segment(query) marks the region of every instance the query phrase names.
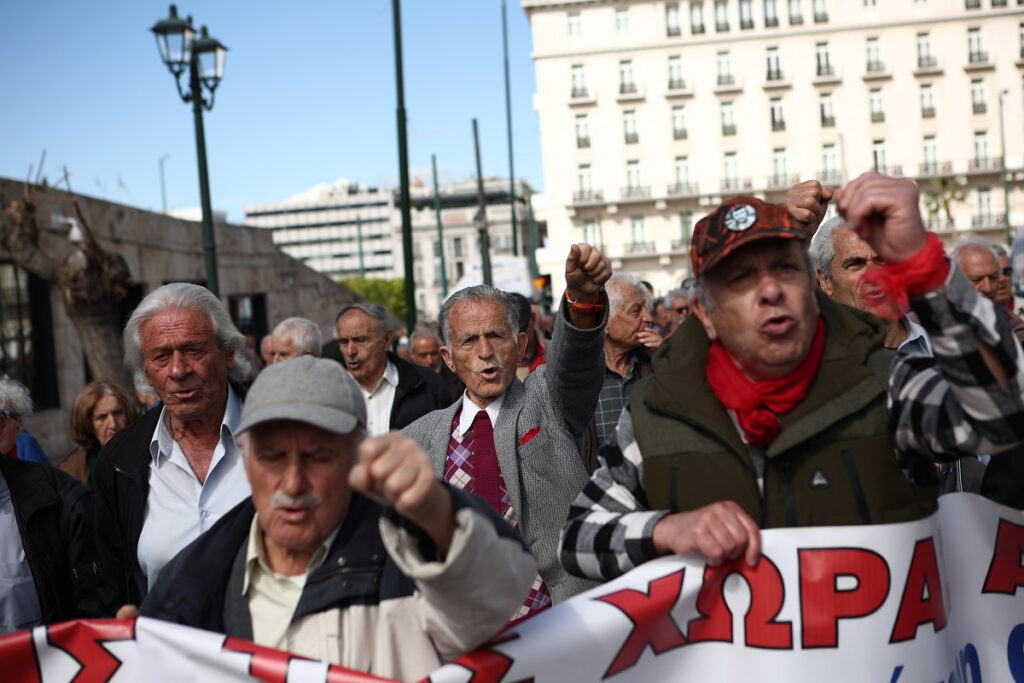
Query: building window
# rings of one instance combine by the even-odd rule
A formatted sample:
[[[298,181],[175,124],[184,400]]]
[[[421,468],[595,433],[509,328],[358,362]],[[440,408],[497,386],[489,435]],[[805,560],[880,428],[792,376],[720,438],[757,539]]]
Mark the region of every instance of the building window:
[[[633,78],[632,60],[623,60],[619,62],[620,88],[620,93],[636,93],[637,88]]]
[[[458,257],[463,257],[463,239],[460,237],[454,237],[453,240],[453,256]]]
[[[980,30],[979,28],[968,28],[968,40],[969,62],[974,63],[987,62],[988,58],[987,53],[983,50],[982,45]]]
[[[766,27],[778,27],[778,18],[776,0],[764,0],[764,19]]]
[[[872,143],[873,170],[878,173],[885,174],[886,172],[886,157],[885,140],[874,140]]]
[[[829,51],[827,42],[818,42],[815,49],[816,59],[816,76],[828,76],[833,74],[833,70],[830,61]]]
[[[628,160],[626,166],[627,192],[627,196],[636,196],[641,188],[639,160]]]
[[[586,114],[580,114],[575,116],[575,127],[577,147],[580,148],[586,148],[590,147],[590,143],[588,117]]]
[[[872,8],[877,6],[876,4],[876,0],[864,0],[863,4],[865,8],[871,7]]]
[[[884,122],[885,118],[883,94],[881,88],[872,88],[869,92],[869,102],[871,121],[875,123]]]
[[[987,131],[975,131],[973,138],[973,149],[974,157],[973,159],[975,168],[986,168],[989,156]]]
[[[922,158],[923,162],[922,167],[923,172],[927,174],[933,174],[938,172],[938,153],[936,135],[928,135],[923,137],[922,152]]]
[[[587,90],[585,82],[584,71],[583,65],[571,65],[571,93],[572,97],[587,97]]]
[[[965,5],[966,9],[977,9],[981,7],[981,0],[965,0]]]
[[[690,13],[691,33],[696,34],[703,34],[705,30],[703,18],[703,5],[699,2],[690,2]]]
[[[724,156],[723,170],[724,174],[724,180],[723,185],[725,190],[735,190],[739,189],[739,179],[738,160],[736,152],[727,152]]]
[[[919,68],[936,67],[937,61],[933,53],[932,44],[930,33],[924,32],[917,34],[917,63]]]
[[[801,5],[801,0],[788,0],[788,7],[789,23],[792,25],[798,25],[803,24],[803,17]]]
[[[773,81],[782,80],[783,76],[781,68],[778,47],[768,47],[766,50],[767,71],[766,80]]]
[[[583,221],[583,241],[601,250],[603,242],[601,231],[601,227],[598,221],[593,218],[588,218]]]
[[[813,5],[814,19],[815,23],[823,23],[828,21],[827,0],[813,0]]]
[[[682,71],[681,57],[678,55],[673,55],[668,58],[668,90],[679,90],[685,87]]]
[[[690,169],[687,156],[680,156],[675,158],[674,168],[676,188],[679,192],[689,190],[691,186]]]
[[[675,4],[666,5],[666,34],[669,36],[677,36],[681,35],[681,30],[679,12],[679,7]]]
[[[868,37],[866,41],[866,72],[876,72],[883,71],[884,67],[881,56],[879,41],[877,37]]]
[[[721,114],[722,136],[731,136],[736,134],[736,130],[735,117],[733,103],[730,101],[725,101],[721,103]]]
[[[438,240],[433,240],[433,254],[434,258],[439,258],[441,255],[441,242]]]
[[[629,29],[629,21],[628,8],[616,8],[615,13],[615,24],[616,32],[620,34],[628,33]]]
[[[835,144],[831,143],[823,144],[822,151],[822,170],[820,174],[820,182],[827,184],[839,184],[841,180],[840,175],[837,154]]]
[[[679,213],[680,225],[680,230],[682,243],[688,247],[692,238],[694,223],[694,213],[692,209],[687,209]]]
[[[715,16],[716,32],[725,32],[729,30],[728,13],[728,6],[726,0],[715,0],[714,7]]]
[[[729,51],[721,51],[717,53],[716,61],[717,69],[717,84],[720,86],[734,84],[734,79],[731,68],[731,60]]]
[[[992,200],[991,197],[992,193],[990,188],[986,187],[982,187],[977,189],[977,215],[975,221],[976,224],[983,225],[991,224],[993,220]]]
[[[752,0],[739,0],[740,29],[752,29],[754,25],[752,10]]]
[[[643,245],[647,243],[647,237],[644,216],[640,215],[635,215],[630,217],[632,245]]]
[[[832,96],[832,92],[826,92],[819,95],[819,99],[820,119],[822,127],[834,127],[835,121]]]
[[[623,125],[625,144],[634,144],[638,142],[638,133],[636,115],[635,110],[627,110],[623,112]]]
[[[591,199],[593,194],[591,168],[589,164],[582,164],[578,166],[578,184],[579,198],[584,199]]]
[[[54,408],[59,406],[56,357],[53,339],[53,325],[50,303],[50,287],[46,281],[31,274],[9,261],[0,261],[0,326],[0,374],[5,374],[25,385],[30,391],[33,402],[37,409]]]
[[[770,101],[770,113],[771,127],[773,131],[785,131],[785,122],[783,112],[782,97],[773,97]]]
[[[1021,59],[1024,59],[1024,23],[1019,24],[1019,54]]]
[[[671,116],[673,133],[673,139],[678,140],[682,140],[687,138],[687,130],[684,105],[672,106]]]
[[[933,84],[922,84],[920,90],[921,118],[935,118],[935,110],[934,91]]]
[[[787,154],[785,148],[774,148],[772,156],[772,166],[773,170],[772,183],[773,187],[787,187],[791,184],[788,181],[788,163]]]
[[[569,36],[580,36],[582,33],[581,16],[580,12],[569,12],[567,15],[567,32]]]
[[[983,114],[987,112],[987,101],[983,79],[972,79],[971,84],[971,97],[973,113],[978,114]]]

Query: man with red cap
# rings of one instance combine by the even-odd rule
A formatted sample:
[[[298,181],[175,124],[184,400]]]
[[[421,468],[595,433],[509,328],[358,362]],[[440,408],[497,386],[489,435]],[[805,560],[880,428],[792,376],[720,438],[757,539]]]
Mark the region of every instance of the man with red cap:
[[[660,555],[701,552],[712,565],[741,556],[753,566],[760,555],[759,528],[900,522],[924,517],[936,509],[935,460],[948,460],[967,453],[1000,453],[1024,441],[1024,352],[1009,333],[1008,325],[948,261],[938,237],[925,231],[919,212],[915,183],[866,173],[834,195],[838,211],[885,262],[874,284],[890,296],[895,310],[905,314],[908,300],[935,344],[935,357],[896,355],[885,348],[885,326],[879,319],[816,294],[806,252],[807,232],[792,223],[784,205],[771,205],[749,196],[730,199],[696,225],[690,253],[696,282],[691,316],[681,325],[668,349],[654,359],[653,374],[636,385],[610,443],[601,448],[600,466],[572,506],[562,534],[560,557],[568,572],[608,580]]]

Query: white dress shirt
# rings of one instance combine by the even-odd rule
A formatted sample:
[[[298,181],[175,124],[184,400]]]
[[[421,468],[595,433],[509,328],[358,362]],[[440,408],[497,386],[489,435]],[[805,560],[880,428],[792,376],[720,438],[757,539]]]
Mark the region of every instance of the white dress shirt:
[[[478,412],[485,410],[491,422],[492,426],[496,425],[497,420],[504,397],[504,392],[487,406],[485,409],[482,409],[469,399],[468,395],[464,391],[462,407],[459,417],[459,424],[455,435],[460,442],[472,425]]]
[[[0,539],[4,539],[0,546],[0,635],[34,627],[43,623],[41,608],[31,570],[28,564],[9,488],[4,477],[0,473]]]
[[[372,392],[368,391],[360,384],[359,388],[365,399],[367,416],[367,434],[371,437],[386,434],[390,429],[390,421],[393,404],[399,379],[397,367],[388,359],[383,375]]]
[[[200,483],[180,447],[173,438],[170,428],[170,415],[163,408],[150,444],[149,492],[145,509],[143,526],[137,549],[139,565],[147,577],[149,589],[153,586],[165,564],[252,492],[232,433],[240,418],[242,401],[229,386],[227,400],[218,441],[205,482]]]

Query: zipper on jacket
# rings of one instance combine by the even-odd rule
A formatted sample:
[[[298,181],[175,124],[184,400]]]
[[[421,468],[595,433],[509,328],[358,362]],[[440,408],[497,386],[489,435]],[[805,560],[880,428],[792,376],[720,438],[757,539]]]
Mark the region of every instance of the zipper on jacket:
[[[855,503],[862,522],[864,524],[871,524],[871,518],[865,494],[853,459],[853,453],[849,450],[842,450],[841,456],[852,491]]]
[[[795,496],[793,484],[793,477],[792,466],[786,461],[782,459],[779,463],[780,477],[780,489],[784,505],[785,515],[785,526],[790,527],[798,526]]]

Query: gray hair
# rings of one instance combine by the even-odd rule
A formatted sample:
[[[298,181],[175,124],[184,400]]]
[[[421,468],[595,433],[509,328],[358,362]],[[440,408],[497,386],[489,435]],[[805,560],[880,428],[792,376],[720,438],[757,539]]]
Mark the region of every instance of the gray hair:
[[[688,302],[690,298],[690,293],[689,288],[677,288],[669,291],[664,297],[669,306],[674,299],[681,298]]]
[[[16,380],[3,374],[0,378],[0,405],[5,410],[11,413],[16,417],[22,420],[32,415],[33,410],[33,404],[28,388]]]
[[[847,227],[846,221],[840,216],[836,216],[821,224],[812,237],[809,250],[817,269],[821,270],[824,275],[831,280],[832,276],[832,265],[835,255],[834,241],[836,232],[841,229]]]
[[[322,337],[320,329],[313,321],[299,317],[290,317],[277,324],[273,331],[273,337],[289,337],[299,353],[310,353],[314,356],[319,356],[322,345]]]
[[[434,331],[430,329],[422,327],[418,327],[409,338],[409,345],[412,346],[418,338],[427,338],[434,339],[441,346],[442,341]]]
[[[975,249],[985,250],[992,255],[998,266],[999,257],[998,253],[992,244],[980,236],[974,233],[967,233],[957,244],[952,251],[951,256],[958,268],[960,259],[963,252]]]
[[[251,365],[245,349],[245,338],[235,326],[225,305],[206,288],[195,284],[178,282],[165,285],[150,292],[133,311],[123,332],[123,340],[126,366],[132,372],[135,384],[149,384],[145,376],[141,331],[143,325],[158,314],[170,310],[187,310],[209,315],[218,346],[223,353],[233,356],[234,362],[229,372],[229,378],[242,382],[249,376]]]
[[[377,321],[378,333],[383,338],[390,329],[388,318],[388,311],[383,305],[375,303],[357,302],[344,306],[339,312],[336,318],[336,325],[345,314],[353,310],[359,310]]]
[[[438,316],[438,320],[445,345],[450,346],[452,332],[450,322],[450,314],[453,307],[460,302],[493,303],[504,305],[506,312],[506,322],[513,336],[517,336],[519,329],[519,317],[518,306],[513,298],[503,291],[487,285],[479,285],[461,289],[449,296],[442,305]]]
[[[652,299],[649,291],[636,274],[629,272],[614,272],[605,284],[605,290],[609,299],[609,316],[616,316],[624,303],[624,289],[635,288],[644,296],[645,306],[650,311],[652,307]]]
[[[997,259],[1000,257],[1005,257],[1009,258],[1007,250],[1000,244],[996,243],[991,245],[992,249],[996,253]]]

